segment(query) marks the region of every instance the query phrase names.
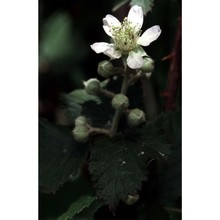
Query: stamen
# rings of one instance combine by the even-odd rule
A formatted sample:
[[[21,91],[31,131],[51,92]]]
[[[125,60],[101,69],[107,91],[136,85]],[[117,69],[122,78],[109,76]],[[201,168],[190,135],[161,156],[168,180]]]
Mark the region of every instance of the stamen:
[[[127,16],[122,23],[123,24],[119,27],[114,27],[112,28],[113,32],[113,39],[116,46],[118,48],[123,52],[128,52],[132,50],[136,47],[137,43],[136,42],[138,37],[140,33],[135,31],[135,27],[132,27],[131,22],[128,21]]]

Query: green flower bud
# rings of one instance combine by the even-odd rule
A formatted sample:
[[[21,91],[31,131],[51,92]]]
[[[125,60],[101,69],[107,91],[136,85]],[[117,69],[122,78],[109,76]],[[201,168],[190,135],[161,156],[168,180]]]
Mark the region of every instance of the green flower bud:
[[[143,67],[142,65],[141,69],[143,72],[144,73],[151,73],[154,69],[154,61],[149,57],[145,57],[144,60]]]
[[[144,122],[145,122],[146,118],[145,120],[145,113],[141,110],[136,108],[136,109],[131,110],[128,115],[128,120],[127,118],[129,126],[133,127],[137,127],[138,126]]]
[[[116,94],[112,100],[112,104],[113,108],[117,109],[116,110],[120,109],[124,109],[128,108],[129,104],[129,100],[128,97],[122,94],[117,94],[117,96]]]
[[[110,76],[114,75],[114,70],[113,70],[114,68],[111,62],[107,60],[103,60],[105,61],[100,62],[98,66],[98,74],[105,78],[109,78]]]
[[[85,89],[88,94],[93,95],[97,95],[100,89],[100,81],[98,79],[92,78],[93,79],[89,79],[89,80],[84,82]]]
[[[84,116],[80,116],[76,118],[75,121],[75,126],[84,125],[86,125],[87,121],[85,117]]]
[[[87,127],[83,125],[78,125],[74,128],[73,132],[74,140],[75,138],[76,142],[83,143],[88,141],[89,137],[89,131]]]
[[[128,205],[132,205],[138,201],[139,199],[139,194],[134,194],[136,195],[128,195],[126,199],[123,200],[124,203]]]

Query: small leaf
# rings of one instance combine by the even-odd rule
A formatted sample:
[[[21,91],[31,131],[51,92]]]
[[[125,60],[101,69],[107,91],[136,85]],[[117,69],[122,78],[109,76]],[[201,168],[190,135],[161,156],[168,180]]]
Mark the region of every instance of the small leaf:
[[[88,94],[84,89],[79,89],[75,90],[67,94],[64,94],[64,99],[68,101],[70,104],[72,100],[73,102],[78,104],[82,104],[89,101],[93,101],[97,103],[97,104],[101,103],[101,100],[96,96]]]
[[[72,203],[66,212],[59,217],[58,216],[58,220],[70,220],[77,214],[83,211],[84,209],[89,207],[96,199],[96,197],[90,196],[88,195],[80,197],[77,201],[76,201]]]
[[[153,4],[154,0],[131,0],[130,4],[131,6],[136,5],[138,5],[142,7],[144,15],[145,15],[150,11],[151,11],[154,4],[154,2]]]
[[[39,182],[42,192],[54,192],[64,183],[72,176],[72,180],[78,176],[79,170],[85,158],[87,151],[87,144],[81,145],[77,144],[74,139],[71,130],[64,126],[60,126],[54,125],[45,120],[40,119],[39,136]]]
[[[128,0],[118,0],[114,1],[116,2],[114,5],[113,9],[112,7],[112,12],[114,12],[120,8],[121,7],[128,2],[130,1]]]

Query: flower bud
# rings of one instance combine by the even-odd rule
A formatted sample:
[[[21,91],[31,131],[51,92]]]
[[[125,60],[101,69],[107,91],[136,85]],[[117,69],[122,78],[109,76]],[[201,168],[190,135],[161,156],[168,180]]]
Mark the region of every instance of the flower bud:
[[[142,65],[141,69],[143,72],[144,73],[151,73],[154,69],[154,62],[150,57],[146,57],[144,58],[143,67]]]
[[[103,60],[105,61],[100,62],[98,66],[98,70],[97,70],[99,75],[100,75],[105,78],[107,78],[113,75],[114,75],[114,71],[113,70],[114,68],[111,62],[107,60]]]
[[[86,125],[87,121],[85,117],[84,116],[80,116],[76,118],[75,121],[75,126],[84,125]]]
[[[88,94],[93,95],[97,95],[100,89],[100,81],[97,79],[93,78],[91,79],[87,80],[89,81],[84,81],[85,90]]]
[[[139,194],[134,194],[136,195],[128,195],[126,199],[123,200],[123,202],[127,205],[132,205],[138,201],[139,199]]]
[[[128,108],[129,104],[129,100],[128,97],[122,94],[117,94],[117,96],[116,94],[112,100],[112,104],[113,108],[117,109],[116,110],[120,109],[124,109]]]
[[[137,108],[132,110],[131,110],[128,115],[128,125],[132,127],[136,127],[143,123],[144,121],[145,123],[145,113],[141,110]]]
[[[73,131],[73,135],[76,142],[83,143],[88,141],[89,137],[89,131],[87,127],[83,125],[79,125],[75,126],[75,127]]]

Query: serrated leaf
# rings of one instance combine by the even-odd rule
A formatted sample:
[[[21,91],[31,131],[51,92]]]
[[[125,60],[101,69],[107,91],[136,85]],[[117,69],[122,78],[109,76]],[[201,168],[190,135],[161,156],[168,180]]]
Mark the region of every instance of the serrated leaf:
[[[113,9],[112,7],[112,12],[114,12],[120,8],[121,7],[128,2],[130,1],[128,0],[118,0],[114,1],[116,2],[114,5]]]
[[[104,199],[105,203],[109,205],[110,209],[114,210],[120,200],[124,200],[129,194],[135,194],[142,188],[142,181],[147,180],[147,164],[150,158],[157,158],[164,159],[170,152],[169,148],[170,146],[167,142],[166,138],[161,134],[160,134],[150,125],[144,129],[132,138],[126,137],[119,137],[112,139],[104,138],[96,142],[94,146],[91,149],[91,154],[89,166],[89,169],[92,175],[92,180],[97,190],[98,196]]]
[[[60,216],[57,220],[70,220],[77,214],[81,212],[86,208],[88,208],[96,199],[96,197],[87,195],[81,197],[76,201],[71,204],[67,211]]]
[[[92,175],[92,180],[95,184],[97,191],[98,196],[104,199],[105,203],[109,205],[113,210],[118,203],[120,199],[126,198],[127,194],[135,194],[141,187],[141,182],[146,179],[145,172],[142,171],[146,169],[145,163],[141,160],[137,160],[139,159],[138,155],[140,151],[139,149],[134,147],[134,143],[130,142],[126,142],[126,140],[119,138],[112,140],[105,138],[95,144],[95,145],[91,150],[91,155],[90,160],[89,169]]]
[[[145,15],[150,11],[151,11],[154,4],[154,0],[131,0],[130,5],[132,6],[134,5],[138,5],[142,7],[144,15]]]
[[[67,127],[63,126],[57,126],[52,124],[45,120],[40,120],[39,133],[39,182],[42,192],[54,192],[64,183],[72,176],[72,179],[76,178],[79,172],[80,167],[85,158],[87,151],[87,144],[80,145],[76,143],[71,132]]]

